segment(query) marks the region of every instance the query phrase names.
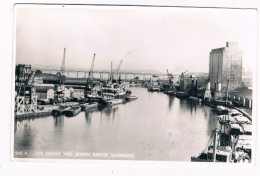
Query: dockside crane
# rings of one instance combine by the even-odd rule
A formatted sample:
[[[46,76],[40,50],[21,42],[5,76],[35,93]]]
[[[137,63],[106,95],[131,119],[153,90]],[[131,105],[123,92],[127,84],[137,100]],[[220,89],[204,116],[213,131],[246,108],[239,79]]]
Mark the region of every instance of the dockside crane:
[[[94,86],[93,81],[94,77],[93,76],[94,66],[96,53],[94,53],[94,54],[91,65],[88,76],[86,84],[84,90],[84,97],[87,98],[89,94],[91,94],[92,89]]]
[[[63,60],[62,61],[61,69],[60,73],[63,75],[64,75],[65,69],[65,58],[66,52],[66,48],[64,48]]]
[[[64,93],[65,89],[64,83],[65,83],[66,76],[64,75],[65,71],[65,60],[66,52],[66,48],[64,48],[63,57],[63,58],[60,71],[57,73],[58,79],[58,81],[56,85],[55,85],[54,102],[55,103],[63,102],[65,101],[65,97]]]
[[[15,89],[16,93],[15,100],[15,113],[18,115],[24,114],[26,113],[37,112],[37,101],[36,90],[34,86],[34,79],[35,71],[32,71],[31,69],[31,65],[26,65],[20,64],[16,66],[15,75]]]
[[[91,66],[89,72],[88,78],[91,79],[93,79],[93,74],[95,59],[95,54],[96,56],[95,52],[94,54]]]

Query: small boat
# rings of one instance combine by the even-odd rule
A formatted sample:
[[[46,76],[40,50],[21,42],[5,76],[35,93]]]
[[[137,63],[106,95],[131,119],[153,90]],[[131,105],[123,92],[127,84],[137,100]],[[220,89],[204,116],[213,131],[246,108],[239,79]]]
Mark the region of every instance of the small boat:
[[[218,106],[217,107],[217,112],[220,114],[228,114],[229,111],[228,108],[220,105]]]
[[[202,99],[200,98],[195,97],[191,96],[190,95],[189,100],[190,100],[194,102],[196,102],[201,103],[202,101]]]
[[[126,90],[126,94],[129,95],[132,93],[131,90]]]
[[[237,148],[243,151],[248,154],[249,158],[251,158],[251,151],[252,145],[251,147],[252,136],[250,135],[239,135],[239,138],[237,142]]]
[[[243,141],[239,140],[240,144],[239,146],[232,142],[231,137],[228,135],[221,133],[220,135],[215,129],[214,134],[213,145],[210,145],[203,150],[197,157],[193,156],[191,157],[191,161],[200,162],[216,162],[235,163],[242,162],[247,163],[245,162],[250,162],[251,155],[251,151],[249,150],[245,150],[244,148],[248,143],[247,141]],[[251,148],[249,148],[250,146],[245,149]]]
[[[229,103],[230,102],[228,102],[224,100],[213,100],[212,103],[216,105],[225,105]]]
[[[111,106],[119,104],[122,104],[124,101],[121,99],[113,99],[109,100],[105,100],[105,106]]]
[[[241,113],[237,111],[238,112],[231,112],[230,115],[233,116],[242,116],[242,113]]]
[[[126,99],[126,101],[132,101],[138,99],[138,97],[136,96],[127,96]]]
[[[237,123],[237,121],[234,117],[226,115],[221,115],[219,116],[218,117],[219,123],[222,124],[226,124],[227,122],[228,121],[233,124],[236,123]]]
[[[218,140],[221,136],[217,130],[217,129],[212,132],[211,137],[212,139],[208,140],[214,143],[210,145],[207,146],[197,157],[193,156],[191,157],[191,161],[202,162],[232,162],[232,150],[230,146],[219,146]]]
[[[71,101],[76,102],[80,102],[84,101],[84,97],[73,97],[71,100]]]
[[[238,124],[230,124],[230,134],[234,135],[235,134],[236,135],[243,134],[243,130],[241,126]]]
[[[62,113],[70,108],[70,107],[65,105],[63,106],[58,107],[60,108],[54,109],[52,110],[51,114],[54,116],[58,116],[62,114],[64,114]]]
[[[98,104],[97,102],[89,102],[91,103],[86,103],[80,104],[81,110],[83,111],[88,109],[95,108],[99,105]]]
[[[184,92],[177,91],[175,96],[179,98],[188,98],[188,94]]]
[[[148,91],[152,91],[150,92],[156,91],[160,91],[160,86],[158,85],[153,85],[148,87]]]
[[[177,93],[173,90],[167,90],[163,92],[166,94],[169,95],[175,95]]]
[[[237,123],[242,124],[250,124],[251,122],[247,117],[240,115],[238,116],[234,116],[235,120],[236,118]]]
[[[65,110],[64,112],[63,110],[63,114],[65,114],[65,116],[70,117],[74,116],[80,113],[81,111],[81,107],[79,106],[74,106],[70,107],[70,108]]]
[[[242,127],[244,134],[248,135],[252,135],[252,125],[247,124],[243,124]]]
[[[215,161],[213,161],[213,149],[211,149],[207,152],[203,152],[197,157],[191,157],[191,161],[194,162],[194,161],[197,162],[225,162],[230,163],[228,162],[233,162],[231,158],[233,157],[231,157],[232,155],[232,151],[230,150],[224,149],[225,148],[221,149],[217,149],[215,153]]]

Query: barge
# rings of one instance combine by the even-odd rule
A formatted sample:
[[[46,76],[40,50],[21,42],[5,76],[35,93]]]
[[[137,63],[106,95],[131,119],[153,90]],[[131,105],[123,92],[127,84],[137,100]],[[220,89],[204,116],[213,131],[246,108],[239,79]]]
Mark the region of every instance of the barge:
[[[64,112],[63,110],[63,114],[68,117],[71,117],[76,115],[80,113],[81,111],[81,107],[79,106],[74,106],[70,107],[70,108],[65,110]]]
[[[64,106],[60,106],[59,108],[55,109],[52,110],[51,113],[53,116],[58,116],[64,113],[64,111],[68,110],[70,107],[66,105],[62,105]]]
[[[105,106],[111,106],[120,104],[124,103],[124,100],[122,99],[112,99],[110,100],[106,100],[105,102]]]
[[[98,107],[98,103],[96,102],[91,102],[89,103],[84,103],[80,104],[81,110],[83,111],[89,109]]]
[[[126,99],[126,101],[132,101],[138,99],[138,97],[136,96],[127,96]]]

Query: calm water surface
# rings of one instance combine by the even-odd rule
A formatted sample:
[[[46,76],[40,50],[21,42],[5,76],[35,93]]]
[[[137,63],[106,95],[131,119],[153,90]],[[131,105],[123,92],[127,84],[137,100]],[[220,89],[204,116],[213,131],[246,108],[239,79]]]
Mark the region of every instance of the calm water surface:
[[[36,155],[32,153],[40,151],[43,152],[47,151],[68,152],[108,153],[114,153],[133,154],[135,160],[158,160],[181,161],[190,161],[190,156],[196,156],[205,148],[212,130],[215,129],[218,123],[216,113],[209,107],[172,97],[159,92],[149,92],[144,88],[132,88],[132,94],[138,96],[137,100],[101,110],[102,111],[95,110],[83,112],[74,117],[69,118],[64,116],[56,117],[50,116],[42,118],[24,120],[15,122],[14,143],[14,151],[27,151],[32,154],[24,155],[21,157],[40,157]],[[101,158],[104,159],[114,159],[112,158]],[[62,156],[55,156],[58,158]],[[48,157],[53,158],[53,156]]]

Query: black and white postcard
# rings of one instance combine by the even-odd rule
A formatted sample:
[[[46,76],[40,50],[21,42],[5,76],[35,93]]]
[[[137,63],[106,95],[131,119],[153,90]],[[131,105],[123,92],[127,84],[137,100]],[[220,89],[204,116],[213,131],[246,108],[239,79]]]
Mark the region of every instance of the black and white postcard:
[[[195,162],[240,163],[254,163],[255,156],[256,122],[255,103],[256,87],[257,35],[257,10],[251,9],[182,7],[142,6],[96,5],[15,4],[14,9],[14,40],[13,63],[12,157],[14,161],[37,159],[53,159],[88,161],[96,160],[141,161]]]

